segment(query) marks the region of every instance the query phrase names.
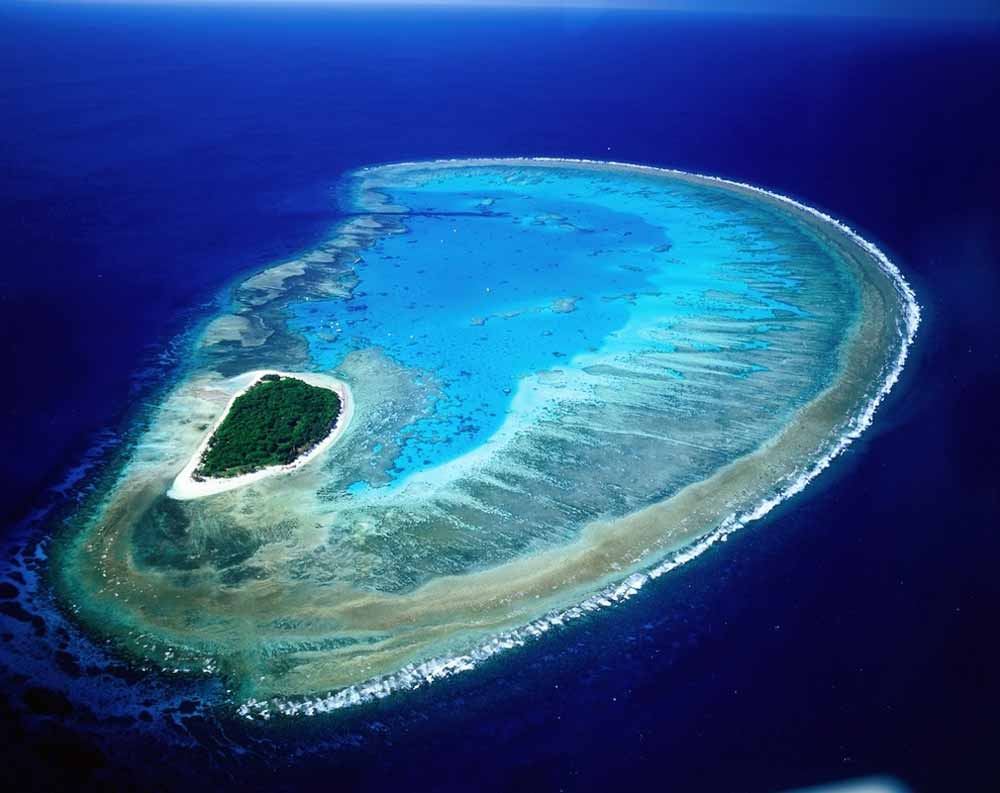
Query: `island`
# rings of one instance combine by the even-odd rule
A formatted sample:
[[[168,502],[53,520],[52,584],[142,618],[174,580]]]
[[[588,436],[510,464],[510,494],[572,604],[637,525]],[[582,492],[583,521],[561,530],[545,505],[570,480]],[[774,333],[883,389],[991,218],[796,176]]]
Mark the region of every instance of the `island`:
[[[184,500],[231,490],[272,474],[297,469],[325,449],[342,433],[352,412],[349,393],[345,383],[323,375],[267,371],[250,373],[244,377],[251,382],[234,395],[217,423],[206,436],[189,463],[176,479],[169,493],[172,498]]]
[[[230,477],[257,471],[269,466],[290,464],[298,457],[317,445],[334,427],[341,408],[340,398],[334,390],[310,385],[296,378],[270,373],[263,376],[249,389],[237,398],[223,421],[213,434],[194,474],[196,482],[211,477]]]

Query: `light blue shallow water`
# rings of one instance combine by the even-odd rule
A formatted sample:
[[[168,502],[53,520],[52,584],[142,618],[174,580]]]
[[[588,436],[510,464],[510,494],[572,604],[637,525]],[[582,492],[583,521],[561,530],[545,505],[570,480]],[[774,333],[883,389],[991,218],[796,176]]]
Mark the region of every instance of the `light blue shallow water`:
[[[703,351],[767,349],[769,335],[786,331],[782,318],[811,316],[797,296],[800,278],[788,264],[787,224],[780,227],[781,240],[769,235],[765,216],[757,224],[747,204],[721,201],[703,189],[676,183],[573,172],[512,177],[509,169],[470,168],[435,172],[433,177],[381,191],[395,204],[409,209],[404,221],[408,233],[382,237],[356,266],[360,282],[351,300],[308,301],[292,305],[289,326],[308,339],[310,354],[321,369],[336,368],[349,351],[376,346],[405,366],[432,372],[443,384],[433,415],[407,428],[401,452],[390,473],[397,481],[418,470],[445,462],[478,447],[501,426],[520,379],[537,371],[584,364],[587,354],[619,357],[682,348]],[[723,339],[678,331],[677,322],[695,317],[703,324],[713,319],[753,321],[741,339],[727,331]],[[742,378],[763,368],[759,362],[735,362],[731,375]],[[684,373],[666,366],[662,373],[681,379]],[[822,260],[824,252],[815,245],[808,254]],[[354,493],[366,486],[360,480],[351,489]]]

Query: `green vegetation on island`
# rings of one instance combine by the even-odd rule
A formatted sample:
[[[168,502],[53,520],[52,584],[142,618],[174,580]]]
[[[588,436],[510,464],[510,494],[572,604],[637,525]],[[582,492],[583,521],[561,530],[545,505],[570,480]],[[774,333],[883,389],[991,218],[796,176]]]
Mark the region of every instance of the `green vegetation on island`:
[[[342,408],[339,396],[328,388],[313,386],[295,378],[267,374],[234,401],[228,414],[212,436],[193,477],[197,480],[207,477],[232,477],[254,472],[267,467],[288,464],[313,448],[326,437],[334,426]]]

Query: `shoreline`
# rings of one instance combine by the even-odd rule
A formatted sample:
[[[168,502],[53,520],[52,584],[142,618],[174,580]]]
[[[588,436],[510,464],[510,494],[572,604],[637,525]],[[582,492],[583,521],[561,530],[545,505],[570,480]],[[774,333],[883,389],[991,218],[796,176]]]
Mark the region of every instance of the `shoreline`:
[[[352,420],[354,412],[354,401],[348,383],[329,376],[315,373],[293,373],[277,370],[256,370],[234,377],[232,381],[249,380],[231,398],[219,417],[207,431],[188,463],[176,477],[166,494],[170,498],[181,501],[198,499],[237,489],[273,476],[294,471],[302,467],[321,454],[338,440]],[[209,441],[228,415],[235,401],[268,374],[297,379],[314,386],[327,388],[337,394],[341,403],[341,410],[332,429],[319,443],[291,463],[280,466],[270,466],[253,472],[233,477],[193,479],[193,475],[207,449]]]

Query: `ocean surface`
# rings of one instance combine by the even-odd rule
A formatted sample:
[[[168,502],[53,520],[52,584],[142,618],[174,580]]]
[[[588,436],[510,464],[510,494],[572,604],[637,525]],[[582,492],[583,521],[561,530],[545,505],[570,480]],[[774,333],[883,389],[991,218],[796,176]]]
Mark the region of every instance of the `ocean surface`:
[[[13,386],[3,390],[2,515],[14,568],[3,575],[0,651],[7,769],[44,790],[64,771],[73,782],[148,781],[153,757],[158,782],[281,783],[291,789],[336,778],[347,788],[586,790],[647,783],[670,789],[769,791],[872,773],[891,774],[919,790],[994,790],[999,776],[989,754],[1000,647],[991,631],[998,603],[995,396],[1000,380],[998,329],[997,121],[990,112],[1000,87],[998,31],[901,23],[554,12],[382,11],[21,6],[0,10],[0,227],[4,244],[0,333]],[[916,288],[926,319],[903,378],[866,435],[803,495],[612,609],[602,611],[453,679],[330,717],[261,728],[212,709],[223,693],[201,679],[167,680],[122,665],[46,601],[44,537],[103,476],[163,389],[183,375],[195,333],[232,298],[228,288],[252,272],[311,250],[343,216],[336,189],[345,173],[369,164],[434,157],[545,155],[639,162],[713,174],[772,188],[844,219],[888,251]],[[586,350],[587,338],[559,338],[554,325],[551,351],[500,338],[479,410],[452,418],[467,430],[449,444],[412,444],[412,463],[459,455],[503,410],[504,382],[538,364],[530,355]],[[405,337],[405,309],[389,283],[368,288],[372,333]],[[607,312],[588,317],[586,293],[575,316],[599,337]],[[339,333],[315,340],[313,355],[339,356]],[[470,320],[488,315],[477,288],[464,296]],[[554,295],[534,276],[525,306]],[[289,316],[292,327],[313,321],[304,309]],[[410,291],[434,288],[408,272]],[[430,217],[421,233],[441,232]]]

